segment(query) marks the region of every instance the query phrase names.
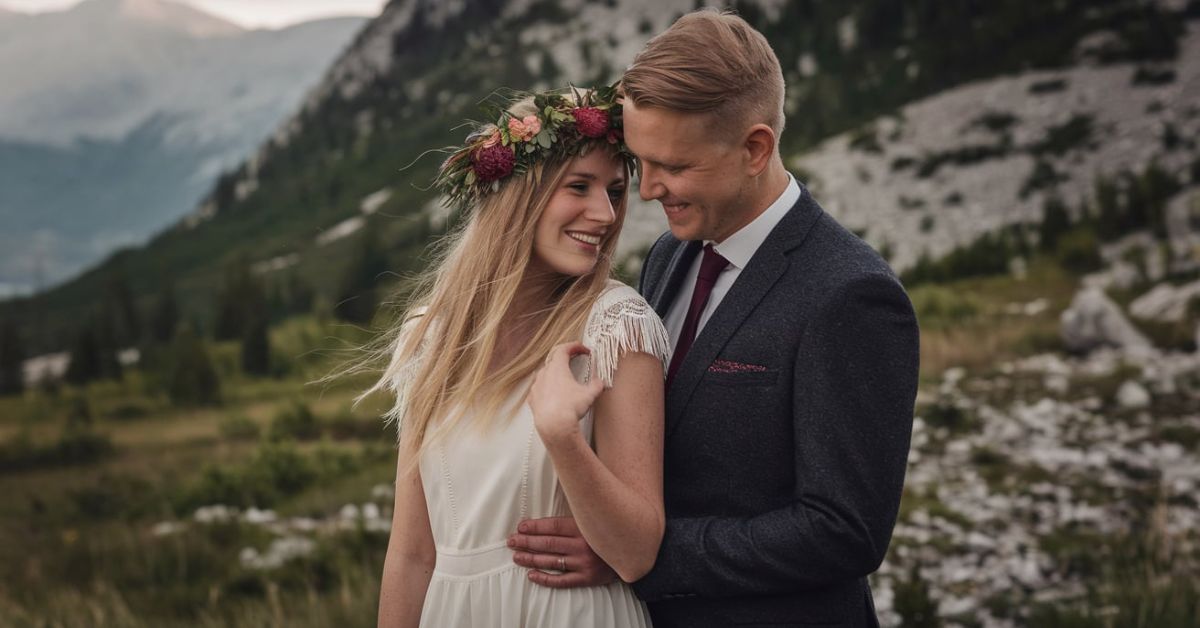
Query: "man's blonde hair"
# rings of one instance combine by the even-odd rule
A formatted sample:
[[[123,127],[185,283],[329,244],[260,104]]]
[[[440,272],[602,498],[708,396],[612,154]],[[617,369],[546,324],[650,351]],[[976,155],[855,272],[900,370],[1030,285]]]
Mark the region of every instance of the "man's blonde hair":
[[[784,80],[779,60],[765,37],[736,14],[708,9],[696,11],[682,16],[668,29],[650,40],[621,80],[622,93],[638,107],[655,107],[687,113],[709,113],[722,120],[736,123],[739,130],[762,122],[774,130],[778,141],[784,127]]]

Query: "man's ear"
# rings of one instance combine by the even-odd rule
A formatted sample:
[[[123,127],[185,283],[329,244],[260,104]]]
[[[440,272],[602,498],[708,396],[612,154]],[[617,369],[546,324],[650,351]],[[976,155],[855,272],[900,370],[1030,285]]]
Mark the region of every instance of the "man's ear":
[[[760,123],[750,127],[745,139],[744,146],[748,159],[746,166],[748,175],[752,177],[758,176],[766,169],[775,153],[777,144],[774,131],[768,125]]]

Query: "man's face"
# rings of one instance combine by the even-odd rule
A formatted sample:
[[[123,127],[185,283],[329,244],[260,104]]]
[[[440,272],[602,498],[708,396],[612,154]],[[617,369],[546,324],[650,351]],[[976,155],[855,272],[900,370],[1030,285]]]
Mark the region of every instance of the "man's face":
[[[739,132],[734,139],[729,129],[713,129],[714,118],[707,114],[684,113],[656,107],[637,107],[627,99],[622,110],[626,144],[641,162],[640,196],[645,200],[658,200],[662,204],[673,235],[680,240],[711,240],[720,242],[749,222],[755,214],[755,208],[745,201],[749,187],[748,154]]]

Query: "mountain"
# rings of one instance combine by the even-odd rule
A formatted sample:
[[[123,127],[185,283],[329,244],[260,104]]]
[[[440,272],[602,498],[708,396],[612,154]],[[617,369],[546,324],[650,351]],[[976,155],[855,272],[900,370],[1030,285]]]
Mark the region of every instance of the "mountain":
[[[312,283],[327,302],[336,299],[342,275],[363,240],[381,240],[391,269],[400,275],[422,268],[424,247],[444,222],[434,195],[424,189],[439,161],[435,156],[418,157],[427,150],[461,141],[458,122],[477,117],[476,104],[500,86],[537,89],[569,83],[587,85],[615,80],[647,39],[696,3],[614,0],[605,3],[485,0],[453,3],[397,0],[369,23],[326,73],[299,110],[259,146],[252,157],[221,178],[192,213],[145,244],[122,251],[73,280],[32,299],[19,300],[0,310],[36,318],[29,345],[50,349],[78,311],[103,299],[106,285],[120,277],[147,308],[151,296],[171,279],[194,318],[207,320],[225,266],[240,261],[252,264],[270,284],[297,275]],[[1194,55],[1189,43],[1200,3],[1085,0],[1039,3],[1010,0],[996,3],[859,0],[841,3],[758,1],[736,3],[736,9],[768,37],[780,58],[789,84],[783,154],[803,180],[813,173],[819,200],[878,245],[906,251],[908,264],[919,252],[887,237],[910,237],[909,226],[890,231],[881,221],[896,215],[860,213],[883,204],[905,204],[891,187],[875,206],[862,202],[821,165],[824,153],[837,163],[838,134],[852,132],[873,152],[869,128],[887,130],[874,135],[890,167],[905,155],[920,173],[931,167],[935,174],[916,181],[928,212],[953,193],[971,163],[987,162],[961,146],[991,135],[963,136],[963,122],[985,115],[988,106],[963,102],[958,107],[979,109],[939,125],[935,114],[916,114],[908,128],[898,122],[927,99],[950,98],[956,89],[978,89],[974,97],[989,98],[988,86],[1010,84],[1007,99],[1039,82],[1036,107],[1065,117],[1022,112],[1009,150],[1013,155],[1035,151],[1055,168],[1062,168],[1058,144],[1039,145],[1052,128],[1066,137],[1066,160],[1086,155],[1108,129],[1066,125],[1077,108],[1073,88],[1055,90],[1054,79],[1083,67],[1129,79],[1102,82],[1114,102],[1135,91],[1130,85],[1138,71],[1164,88],[1180,76],[1181,55]],[[644,248],[663,227],[661,212],[654,204],[634,203],[621,244],[623,258]],[[963,201],[981,204],[965,214],[985,229],[1004,224],[1016,199],[961,190]],[[1147,111],[1140,97],[1091,121],[1107,125],[1108,115],[1161,123],[1179,110]],[[917,220],[915,230],[952,231],[953,219]],[[1143,148],[1161,145],[1160,138],[1134,134],[1119,140]],[[1043,174],[1043,193],[1058,180]],[[1004,121],[980,120],[985,130]]]
[[[892,265],[903,270],[914,265],[922,255],[937,258],[1007,225],[1039,222],[1048,202],[1064,203],[1079,219],[1082,208],[1096,204],[1097,188],[1157,172],[1172,192],[1163,207],[1165,236],[1179,264],[1200,265],[1200,104],[1200,22],[1192,20],[1180,42],[1177,62],[1096,64],[1093,57],[1104,37],[1088,39],[1077,49],[1080,65],[972,82],[917,101],[851,131],[837,135],[790,161],[830,212],[881,249],[889,251]]]
[[[322,20],[275,31],[249,31],[181,4],[156,0],[88,0],[64,12],[11,16],[0,24],[0,124],[0,223],[6,226],[0,241],[0,293],[6,283],[16,290],[35,282],[52,283],[64,280],[119,246],[138,243],[190,210],[221,171],[235,167],[297,106],[332,58],[350,41],[365,20],[356,17]]]

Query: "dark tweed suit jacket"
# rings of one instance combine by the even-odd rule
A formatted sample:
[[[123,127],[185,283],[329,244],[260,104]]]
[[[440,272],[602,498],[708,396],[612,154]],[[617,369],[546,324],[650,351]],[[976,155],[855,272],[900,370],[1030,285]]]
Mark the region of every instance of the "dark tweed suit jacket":
[[[664,482],[667,527],[655,568],[633,588],[648,603],[656,628],[738,626],[878,626],[866,576],[878,568],[885,555],[897,515],[909,448],[918,371],[918,327],[909,299],[887,264],[865,243],[834,221],[803,188],[801,197],[762,244],[700,332],[667,392]],[[678,241],[667,232],[654,244],[643,266],[639,290],[664,317],[701,243]]]

